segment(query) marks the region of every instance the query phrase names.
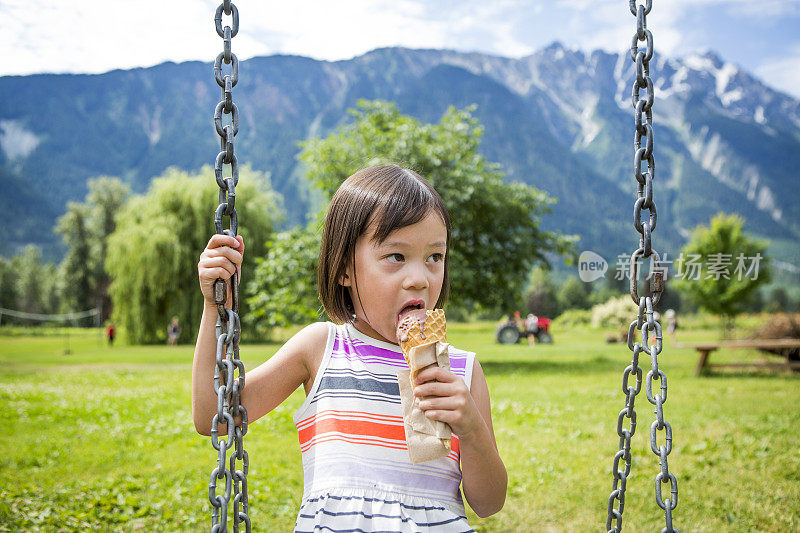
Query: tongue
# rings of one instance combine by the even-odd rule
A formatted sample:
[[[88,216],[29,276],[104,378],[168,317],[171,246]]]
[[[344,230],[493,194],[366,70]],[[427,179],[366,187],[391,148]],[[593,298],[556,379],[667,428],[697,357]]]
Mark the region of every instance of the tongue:
[[[401,320],[410,315],[418,319],[422,317],[426,316],[426,311],[424,308],[420,309],[414,306],[407,306],[401,311],[399,315],[399,319]]]
[[[404,341],[408,340],[407,332],[415,323],[419,324],[420,331],[424,331],[424,325],[427,318],[426,308],[418,309],[410,306],[403,309],[399,315],[397,327],[397,336],[398,340]]]

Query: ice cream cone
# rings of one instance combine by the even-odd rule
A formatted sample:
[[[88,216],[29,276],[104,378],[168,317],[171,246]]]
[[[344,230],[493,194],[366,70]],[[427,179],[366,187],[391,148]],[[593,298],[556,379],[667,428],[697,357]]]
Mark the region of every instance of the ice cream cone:
[[[423,345],[438,342],[446,342],[446,321],[443,309],[435,309],[431,310],[424,310],[424,315],[419,311],[406,314],[398,325],[398,339],[405,358],[408,360],[409,354],[412,348]]]
[[[443,309],[425,310],[421,309],[405,314],[398,324],[397,333],[398,341],[409,368],[408,375],[409,384],[401,386],[401,390],[408,391],[408,394],[413,394],[414,382],[420,371],[429,366],[435,365],[449,369],[448,345],[446,341],[446,321]],[[425,426],[433,428],[430,433],[438,438],[446,450],[450,450],[450,429],[446,423],[426,420],[422,411],[418,407],[418,399],[411,399],[415,408],[409,411],[409,420],[418,427]]]

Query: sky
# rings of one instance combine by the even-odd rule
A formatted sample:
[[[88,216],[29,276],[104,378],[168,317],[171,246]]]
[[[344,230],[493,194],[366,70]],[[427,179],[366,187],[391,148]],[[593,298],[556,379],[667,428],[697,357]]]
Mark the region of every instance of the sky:
[[[379,47],[438,48],[482,52],[508,57],[524,57],[556,40],[573,49],[621,52],[629,48],[636,21],[624,0],[286,0],[233,0],[240,13],[240,30],[231,47],[240,60],[279,53],[305,56],[323,60],[348,59]],[[0,57],[0,76],[40,73],[98,73],[120,68],[148,67],[165,61],[201,60],[211,62],[222,49],[222,40],[215,34],[213,18],[217,0],[0,0]],[[800,98],[800,0],[655,0],[646,23],[654,36],[655,52],[673,58],[713,49],[723,60],[735,63],[774,88]]]

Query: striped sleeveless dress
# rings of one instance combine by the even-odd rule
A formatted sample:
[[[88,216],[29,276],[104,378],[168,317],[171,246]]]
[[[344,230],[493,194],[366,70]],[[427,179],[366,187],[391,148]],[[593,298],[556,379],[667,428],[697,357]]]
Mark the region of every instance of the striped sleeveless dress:
[[[460,489],[461,477],[458,438],[453,434],[450,454],[444,458],[415,465],[410,462],[407,451],[396,370],[408,368],[399,346],[374,339],[360,332],[350,324],[337,325],[329,322],[329,335],[324,355],[313,385],[305,401],[293,416],[298,431],[304,474],[304,493],[294,532],[380,532],[384,533],[451,532],[464,533],[474,531],[468,524]],[[463,378],[469,388],[475,354],[450,346],[451,371]]]

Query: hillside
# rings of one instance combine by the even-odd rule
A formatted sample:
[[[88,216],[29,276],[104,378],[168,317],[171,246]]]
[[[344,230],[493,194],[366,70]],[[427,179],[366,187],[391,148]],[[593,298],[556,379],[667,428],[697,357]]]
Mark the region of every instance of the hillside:
[[[475,114],[486,128],[481,150],[488,159],[500,163],[510,179],[532,184],[560,199],[544,227],[582,235],[580,246],[610,258],[635,247],[632,213],[634,182],[632,177],[633,127],[630,91],[634,68],[627,54],[572,51],[557,42],[530,56],[518,59],[443,50],[378,49],[350,60],[329,62],[294,56],[259,57],[242,62],[234,97],[240,109],[241,125],[236,146],[239,161],[270,173],[273,187],[285,197],[288,225],[300,223],[317,202],[296,160],[299,140],[326,135],[349,118],[346,112],[360,98],[394,100],[402,112],[424,121],[438,121],[448,106],[478,105]],[[142,193],[152,178],[171,165],[191,170],[212,163],[218,147],[211,118],[219,95],[210,63],[190,62],[92,75],[41,75],[0,77],[0,160],[1,208],[10,218],[1,243],[7,255],[28,243],[40,244],[47,258],[57,259],[62,252],[51,228],[68,201],[84,198],[87,178],[103,175],[118,176]],[[800,101],[771,89],[750,74],[710,53],[680,58],[655,57],[651,70],[657,90],[654,109],[658,228],[654,238],[657,249],[675,252],[694,225],[706,222],[716,211],[737,212],[745,218],[748,232],[773,239],[775,252],[783,261],[800,265],[800,203],[796,186],[800,161]]]

